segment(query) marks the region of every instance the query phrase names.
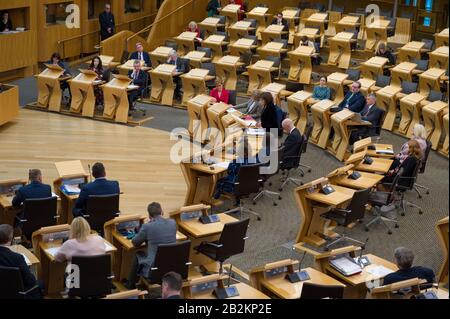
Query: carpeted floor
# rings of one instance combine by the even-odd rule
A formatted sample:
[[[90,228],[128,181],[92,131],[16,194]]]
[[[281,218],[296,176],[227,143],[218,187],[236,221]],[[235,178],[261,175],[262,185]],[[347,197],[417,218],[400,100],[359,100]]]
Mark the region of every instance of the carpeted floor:
[[[416,209],[408,209],[405,217],[399,216],[399,229],[393,229],[393,235],[388,235],[385,228],[381,225],[374,225],[369,232],[365,232],[363,225],[359,224],[354,228],[348,231],[348,236],[364,241],[368,238],[367,252],[392,260],[393,251],[396,247],[403,246],[413,249],[416,255],[415,264],[430,267],[437,273],[443,261],[443,255],[435,229],[435,222],[448,215],[449,207],[448,186],[449,188],[448,160],[432,150],[425,174],[421,175],[419,182],[431,188],[431,193],[418,200],[416,193],[410,193],[406,195],[406,199],[421,206],[425,214],[419,215]],[[294,186],[290,185],[282,193],[283,199],[279,202],[277,207],[272,206],[272,202],[267,199],[260,200],[256,206],[251,205],[253,209],[261,214],[262,220],[258,221],[252,216],[248,233],[249,237],[243,254],[233,257],[230,261],[239,268],[247,272],[254,267],[285,258],[301,259],[301,255],[291,249],[301,222],[299,212],[293,196]],[[188,123],[187,111],[164,106],[148,105],[139,105],[145,108],[154,119],[146,123],[145,126],[167,131],[180,127],[187,127]],[[312,173],[306,173],[302,181],[307,182],[325,175],[342,164],[322,149],[309,145],[307,153],[302,157],[302,162],[313,167]],[[21,87],[21,106],[36,100],[36,84],[34,78],[28,78],[15,82]],[[390,133],[382,131],[382,143],[392,143],[397,151],[406,139]],[[274,176],[272,189],[277,191],[280,177]],[[312,259],[307,256],[304,260],[302,267],[312,266]],[[243,102],[240,97],[237,102]]]

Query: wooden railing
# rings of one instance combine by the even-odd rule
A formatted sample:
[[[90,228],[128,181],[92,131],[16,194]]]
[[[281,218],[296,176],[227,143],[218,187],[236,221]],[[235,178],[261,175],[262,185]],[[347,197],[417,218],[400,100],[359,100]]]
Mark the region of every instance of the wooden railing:
[[[194,3],[194,2],[198,2],[198,0],[191,0],[189,1],[168,14],[167,14],[160,18],[155,21],[148,26],[137,32],[128,38],[126,40],[124,48],[128,47],[129,41],[131,41],[133,38],[142,34],[150,31],[153,26],[155,26],[169,17],[178,12],[182,10],[186,7]],[[164,2],[163,5],[165,4]]]
[[[83,40],[87,37],[97,35],[98,42],[100,45],[100,29],[86,33],[72,37],[61,40],[57,42],[57,48],[62,58],[66,58],[65,51],[65,46],[67,42],[78,40],[81,42],[81,48],[82,46]],[[154,13],[147,15],[116,25],[116,29],[120,29],[127,25],[128,25],[128,29],[131,29],[132,24],[146,19],[153,18],[157,16],[157,13]],[[99,45],[92,48],[92,52],[95,52],[99,50]]]

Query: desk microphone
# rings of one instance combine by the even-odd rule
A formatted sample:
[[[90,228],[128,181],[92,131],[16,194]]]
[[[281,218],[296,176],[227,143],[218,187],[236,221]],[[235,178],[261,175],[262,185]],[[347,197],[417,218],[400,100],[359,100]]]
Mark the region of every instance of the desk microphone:
[[[364,268],[366,266],[370,265],[370,262],[368,258],[362,256],[368,242],[369,238],[366,238],[366,239],[365,243],[361,246],[360,255],[357,260],[358,265],[362,268]]]

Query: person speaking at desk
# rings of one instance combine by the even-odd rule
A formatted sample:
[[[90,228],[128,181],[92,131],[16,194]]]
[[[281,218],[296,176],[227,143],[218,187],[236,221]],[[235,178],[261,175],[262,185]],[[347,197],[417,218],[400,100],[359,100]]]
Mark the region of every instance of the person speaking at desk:
[[[86,213],[87,202],[90,195],[109,195],[120,194],[119,182],[115,181],[110,181],[106,179],[106,173],[104,165],[101,163],[95,163],[92,168],[92,174],[95,179],[93,182],[89,183],[82,187],[80,193],[73,210],[73,216],[75,217],[84,216]]]
[[[64,69],[64,73],[61,77],[67,77],[67,78],[72,76],[71,72],[68,66],[63,62],[59,53],[56,52],[52,54],[50,61],[48,61],[48,64],[52,65],[56,65],[63,69]],[[60,87],[63,93],[63,99],[64,97],[64,91],[67,89],[69,92],[69,98],[66,104],[70,104],[70,95],[71,97],[70,87],[67,81],[67,79],[66,79],[62,81],[60,81]]]
[[[215,99],[215,102],[219,103],[221,102],[227,104],[228,104],[229,100],[229,92],[224,88],[224,84],[222,79],[218,77],[217,77],[215,81],[215,88],[211,90],[210,95],[212,97]]]
[[[131,60],[135,60],[144,61],[145,65],[145,66],[150,67],[152,66],[150,56],[148,52],[145,52],[144,47],[141,42],[140,44],[140,42],[136,44],[136,51],[131,54],[130,58]]]
[[[103,81],[104,71],[102,64],[102,62],[99,56],[95,56],[92,60],[90,65],[88,69],[95,72],[97,75],[96,81]],[[96,99],[96,105],[103,105],[104,100],[103,93],[102,89],[98,86],[95,86],[94,92]]]
[[[381,124],[384,112],[376,106],[376,96],[373,94],[368,94],[366,100],[366,104],[364,108],[360,113],[362,121],[370,122],[372,124],[369,126],[364,126],[360,127],[355,131],[352,132],[350,138],[350,144],[352,144],[357,140],[371,136],[376,136]]]
[[[175,220],[163,217],[163,211],[159,203],[154,202],[149,204],[147,209],[149,216],[149,222],[143,225],[136,236],[132,240],[133,247],[140,247],[145,242],[147,242],[147,254],[140,251],[137,252],[132,265],[128,279],[127,288],[131,289],[135,289],[136,283],[139,275],[150,279],[152,269],[158,246],[162,244],[172,244],[176,243],[176,238],[177,226]]]
[[[132,90],[128,95],[129,101],[130,110],[134,110],[133,103],[140,97],[142,97],[144,92],[146,88],[146,84],[148,83],[148,76],[146,72],[142,70],[141,69],[141,61],[137,60],[135,60],[133,64],[134,69],[129,71],[128,76],[132,81],[132,84],[138,87],[136,90]]]
[[[361,87],[361,83],[357,81],[354,81],[351,86],[351,90],[345,95],[344,100],[340,103],[338,107],[339,111],[344,109],[345,108],[346,108],[353,112],[358,113],[362,111],[364,107],[365,103],[365,99],[363,95],[360,91]]]

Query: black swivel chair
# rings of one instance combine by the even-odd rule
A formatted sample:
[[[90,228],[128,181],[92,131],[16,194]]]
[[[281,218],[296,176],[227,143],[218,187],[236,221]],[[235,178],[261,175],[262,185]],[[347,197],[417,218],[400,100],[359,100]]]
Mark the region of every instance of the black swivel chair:
[[[216,75],[215,64],[213,63],[208,62],[206,63],[201,63],[200,69],[205,69],[209,71],[208,75],[213,76],[215,77]],[[215,86],[215,81],[213,80],[209,80],[211,81],[206,81],[206,84],[207,88],[214,88]]]
[[[434,43],[433,39],[427,39],[423,38],[425,39],[421,39],[421,43],[422,41],[425,45],[424,44],[423,49],[429,50],[431,51],[433,47]]]
[[[303,143],[303,148],[302,153],[306,153],[309,142],[310,137],[312,133],[313,127],[313,125],[308,125],[305,134],[306,140],[304,144]],[[312,170],[312,167],[309,166],[304,164],[300,163],[298,169],[300,172],[300,176],[303,177],[304,177],[305,173],[302,168],[302,167],[308,170],[307,171],[309,174]]]
[[[379,74],[376,78],[375,87],[378,89],[380,89],[386,86],[390,85],[391,79],[391,77],[389,76]]]
[[[333,208],[328,212],[321,215],[321,217],[331,221],[335,222],[340,226],[344,227],[343,233],[339,235],[337,239],[326,245],[326,249],[328,249],[332,246],[340,242],[345,242],[349,241],[354,242],[362,246],[364,245],[364,243],[353,238],[347,237],[346,232],[347,227],[352,223],[363,219],[365,214],[365,210],[368,200],[371,189],[366,189],[364,190],[359,190],[355,192],[347,208]]]
[[[349,75],[348,80],[353,81],[358,81],[360,78],[361,71],[356,69],[347,69],[345,73]]]
[[[430,90],[430,91],[426,100],[430,102],[440,101],[444,101],[444,94],[442,92],[438,91]]]
[[[228,91],[229,93],[229,99],[228,104],[231,105],[235,106],[237,102],[237,91],[235,90],[230,90]]]
[[[158,245],[153,266],[152,266],[149,278],[143,278],[144,283],[148,285],[161,285],[163,276],[167,273],[173,271],[181,275],[182,279],[188,279],[189,267],[192,263],[189,260],[191,241],[187,240],[178,243]]]
[[[301,156],[303,152],[304,145],[306,142],[306,136],[303,136],[302,142],[298,146],[298,151],[296,155],[283,157],[280,163],[280,167],[283,172],[284,177],[283,177],[281,186],[279,188],[280,193],[288,183],[292,183],[298,186],[303,184],[300,179],[295,178],[290,176],[291,172],[297,170],[300,165]],[[285,163],[289,160],[289,164]]]
[[[69,278],[66,278],[66,287],[68,288],[68,297],[93,298],[101,298],[111,293],[112,289],[112,280],[114,277],[111,273],[111,255],[107,254],[101,254],[103,255],[89,256],[73,256],[72,258],[71,265],[76,265],[77,268],[73,269],[73,272],[65,275],[73,276],[75,280],[71,282],[71,286],[67,287],[67,282]]]
[[[425,172],[427,162],[430,152],[432,148],[432,143],[428,140],[426,141],[427,145],[425,152],[422,159],[420,168],[418,174],[424,174]],[[419,199],[422,198],[421,191],[420,193],[419,189],[422,189],[426,191],[426,195],[430,193],[430,189],[428,187],[415,183],[414,190],[417,192]]]
[[[220,237],[218,241],[208,242],[202,242],[195,250],[220,263],[219,274],[222,274],[224,261],[231,257],[244,252],[245,244],[245,240],[249,238],[246,235],[250,219],[247,219],[225,224]],[[230,268],[230,273],[233,271]]]
[[[225,42],[229,41],[229,36],[227,32],[223,31],[218,31],[214,34],[217,35],[223,36],[225,37],[224,41],[227,41]]]
[[[247,21],[251,23],[250,26],[252,28],[256,28],[257,24],[257,20],[256,19],[246,18],[245,17],[244,21]]]
[[[420,216],[423,212],[421,207],[404,199],[406,191],[414,190],[415,188],[417,177],[422,164],[420,160],[418,160],[414,169],[412,176],[403,176],[403,171],[401,168],[399,174],[400,175],[396,189],[397,194],[400,195],[400,207],[402,210],[401,215],[405,217],[406,206],[413,207],[418,209]]]
[[[169,47],[175,50],[175,52],[178,48],[178,44],[175,42],[166,40],[164,46]]]
[[[203,47],[198,47],[196,50],[200,52],[205,52],[205,57],[210,58],[212,55],[212,50],[211,48]]]
[[[368,202],[373,208],[377,216],[374,218],[365,225],[365,230],[369,232],[369,226],[375,223],[382,223],[388,230],[388,234],[392,234],[391,228],[387,225],[386,221],[393,222],[395,223],[395,228],[398,228],[397,220],[382,217],[381,207],[390,205],[394,203],[396,193],[396,189],[400,175],[398,173],[390,184],[384,184],[390,187],[387,192],[379,191],[374,191],[369,194]]]
[[[22,230],[22,234],[30,241],[33,233],[43,227],[51,226],[56,225],[58,216],[57,213],[57,197],[48,197],[50,198],[34,199],[28,199],[24,201],[22,217],[16,217],[19,222],[19,226]]]
[[[274,159],[276,163],[269,161],[268,165],[266,164],[262,166],[267,166],[268,169],[273,164],[277,165],[276,169],[273,173],[261,175],[261,180],[262,180],[261,184],[262,188],[260,192],[253,198],[253,205],[256,205],[256,201],[260,198],[264,197],[264,196],[269,198],[273,200],[273,206],[278,206],[274,198],[274,197],[278,197],[279,200],[283,199],[280,194],[276,192],[270,191],[265,188],[265,184],[267,183],[271,186],[270,177],[277,175],[280,169],[279,163],[281,162],[284,146],[281,147],[274,150],[270,150],[271,154],[270,159]]]
[[[424,71],[426,71],[428,68],[429,60],[419,59],[415,59],[411,62],[417,64],[417,70]]]
[[[407,94],[409,94],[417,92],[418,84],[414,82],[406,81],[402,81],[401,85],[402,91],[402,93]]]
[[[322,299],[326,298],[335,299],[342,299],[344,291],[344,286],[330,285],[321,285],[315,284],[308,282],[302,284],[302,289],[300,299]]]
[[[280,57],[270,56],[266,56],[263,60],[270,61],[274,62],[273,67],[278,69],[277,70],[273,72],[276,73],[275,77],[279,78],[281,73],[281,61]]]
[[[41,294],[39,286],[37,285],[25,291],[21,274],[20,269],[16,267],[6,267],[0,266],[0,283],[1,281],[0,290],[0,300],[11,299],[29,299],[40,298]]]
[[[332,9],[332,11],[337,12],[344,13],[344,6],[341,7],[336,5],[337,4],[333,4]]]
[[[87,201],[86,214],[82,217],[86,218],[92,229],[103,235],[104,224],[108,221],[113,219],[119,215],[119,194],[112,194],[110,195],[90,195]]]
[[[241,166],[235,180],[233,184],[233,191],[232,195],[234,196],[239,207],[227,211],[224,213],[229,214],[239,212],[242,219],[243,213],[251,214],[257,217],[257,220],[262,220],[259,214],[248,208],[244,207],[243,203],[241,199],[245,197],[249,197],[251,194],[258,193],[260,189],[260,183],[263,181],[260,177],[260,168],[261,164],[255,164],[249,165]]]

